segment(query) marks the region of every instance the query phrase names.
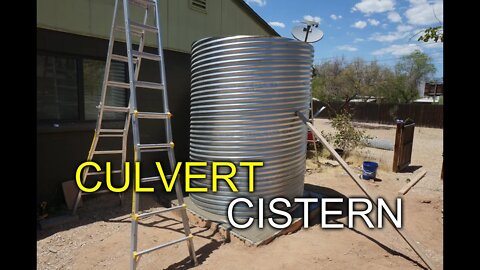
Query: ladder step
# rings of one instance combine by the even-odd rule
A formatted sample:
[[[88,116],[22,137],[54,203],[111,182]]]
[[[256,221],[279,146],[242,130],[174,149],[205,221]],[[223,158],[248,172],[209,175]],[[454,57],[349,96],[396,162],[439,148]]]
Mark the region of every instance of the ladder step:
[[[170,113],[164,113],[146,112],[139,112],[135,115],[137,115],[137,118],[148,119],[168,119],[172,116],[171,115]]]
[[[100,137],[123,137],[123,134],[99,134],[101,135],[97,135]]]
[[[160,61],[161,59],[160,55],[143,52],[141,52],[134,50],[132,50],[133,57],[134,56],[135,56],[139,58],[142,58],[151,60]]]
[[[93,195],[107,193],[113,193],[108,189],[100,189],[94,192],[85,192],[81,191],[82,196],[89,195]]]
[[[130,88],[130,84],[129,83],[114,81],[107,81],[107,86],[114,87],[129,89]]]
[[[164,143],[160,144],[138,144],[137,146],[140,151],[145,152],[149,152],[164,151],[172,148],[172,144],[168,143]]]
[[[164,85],[160,83],[147,82],[143,81],[138,81],[135,83],[136,87],[146,88],[153,89],[163,90],[164,89]]]
[[[116,61],[128,63],[128,57],[126,56],[114,54],[111,55],[113,61],[114,60]],[[136,64],[137,60],[136,58],[133,58],[133,63]]]
[[[137,256],[139,256],[156,250],[173,245],[177,243],[179,243],[186,240],[190,239],[191,236],[186,236],[176,240],[175,240],[162,244],[159,245],[136,253]]]
[[[159,176],[152,176],[154,177],[149,177],[141,178],[140,181],[142,183],[146,183],[150,182],[159,181],[161,180]],[[171,179],[172,176],[170,175],[166,175],[167,180],[168,179]]]
[[[122,112],[126,113],[129,112],[129,108],[128,107],[124,107],[108,106],[103,106],[103,109],[110,112]]]
[[[99,132],[102,133],[122,133],[125,131],[122,129],[100,129]]]
[[[138,219],[145,218],[154,215],[166,212],[177,210],[184,208],[184,205],[179,205],[177,206],[176,206],[164,209],[148,212],[141,214],[137,216]]]
[[[150,6],[155,6],[155,2],[151,0],[130,0],[129,2],[134,5],[141,7],[146,8]]]
[[[87,175],[103,175],[107,173],[105,171],[101,171],[99,172],[88,172]],[[111,173],[114,174],[121,173],[121,170],[112,170]]]
[[[134,29],[131,29],[130,33],[137,36],[142,36],[142,32]],[[116,27],[115,25],[115,30],[119,32],[125,33],[125,27],[118,25]]]
[[[121,150],[104,150],[100,151],[94,151],[94,154],[122,154],[123,151]]]
[[[138,30],[142,31],[143,30],[155,33],[157,33],[157,28],[153,26],[143,24],[129,20],[130,28],[133,28],[134,30]]]

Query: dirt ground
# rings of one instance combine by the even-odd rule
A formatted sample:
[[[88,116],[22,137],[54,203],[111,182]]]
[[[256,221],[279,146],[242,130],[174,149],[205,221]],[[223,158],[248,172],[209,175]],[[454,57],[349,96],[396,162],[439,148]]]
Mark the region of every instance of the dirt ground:
[[[355,219],[355,229],[324,229],[316,222],[309,227],[288,235],[281,236],[267,245],[256,247],[249,247],[237,240],[228,241],[214,228],[203,228],[197,224],[192,226],[195,247],[200,264],[196,269],[387,269],[425,269],[423,262],[387,223],[383,229],[368,229],[361,219]],[[391,202],[397,197],[398,190],[407,183],[407,179],[421,168],[427,170],[426,176],[403,197],[403,227],[425,252],[440,270],[443,265],[443,182],[440,178],[443,146],[443,130],[416,127],[411,167],[404,173],[391,173],[393,151],[366,148],[346,160],[355,168],[359,168],[362,161],[367,159],[379,162],[378,181],[366,183],[370,192]],[[117,197],[111,193],[88,198],[78,213],[78,221],[37,232],[37,269],[128,269],[129,263],[130,231],[129,213],[130,209],[130,197],[126,194],[124,206],[119,207]],[[361,191],[339,166],[322,165],[318,167],[311,160],[307,160],[306,188],[326,194],[349,196],[362,196]],[[179,219],[174,213],[145,219],[139,231],[139,247],[143,248],[181,237],[183,230]],[[190,267],[186,243],[180,243],[143,256],[140,260],[138,269],[186,269]],[[368,134],[394,143],[395,126],[359,124]],[[153,195],[142,195],[142,209],[157,206]],[[317,119],[315,125],[322,130],[332,130],[328,120]],[[335,221],[347,224],[347,217],[341,217]]]

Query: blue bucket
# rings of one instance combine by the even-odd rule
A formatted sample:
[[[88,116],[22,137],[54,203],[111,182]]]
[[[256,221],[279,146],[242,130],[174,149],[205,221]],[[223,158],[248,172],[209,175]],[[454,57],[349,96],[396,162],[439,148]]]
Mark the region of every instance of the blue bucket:
[[[370,179],[374,179],[376,176],[377,169],[378,167],[378,163],[369,161],[365,161],[363,162],[362,171],[362,179],[366,179],[366,180]]]

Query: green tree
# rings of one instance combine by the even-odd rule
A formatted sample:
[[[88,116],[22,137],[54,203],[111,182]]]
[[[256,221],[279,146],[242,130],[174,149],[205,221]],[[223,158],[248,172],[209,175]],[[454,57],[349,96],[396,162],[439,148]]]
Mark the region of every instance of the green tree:
[[[393,93],[388,96],[394,100],[389,100],[391,101],[401,103],[408,103],[418,98],[418,86],[420,82],[424,81],[436,71],[436,69],[432,62],[432,58],[426,54],[418,50],[416,50],[410,54],[402,57],[396,65],[394,69],[395,75],[395,80],[391,84]]]
[[[313,96],[326,103],[329,108],[333,110],[329,103],[334,102],[344,102],[340,109],[346,109],[351,100],[357,98],[368,98],[377,95],[380,89],[385,87],[385,73],[388,69],[380,65],[375,61],[369,63],[359,58],[354,59],[352,62],[348,63],[342,58],[338,58],[324,63],[315,67],[315,75],[312,81],[312,86]]]
[[[443,44],[443,26],[437,26],[435,27],[430,27],[424,30],[422,35],[418,38],[418,42],[419,41],[429,42],[431,40],[435,41],[433,42],[437,42],[440,40]]]
[[[336,101],[341,101],[349,95],[344,87],[344,83],[343,72],[345,69],[346,64],[344,58],[335,58],[334,60],[323,63],[315,67],[315,75],[312,81],[312,88],[313,96],[324,102],[330,108],[328,109],[334,110],[329,103]]]

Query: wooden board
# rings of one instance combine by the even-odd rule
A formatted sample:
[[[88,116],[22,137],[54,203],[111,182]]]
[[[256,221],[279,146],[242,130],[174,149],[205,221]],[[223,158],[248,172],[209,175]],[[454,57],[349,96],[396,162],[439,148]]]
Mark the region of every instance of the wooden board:
[[[417,183],[425,176],[427,172],[426,170],[423,170],[421,171],[412,177],[411,181],[408,183],[403,187],[401,189],[398,193],[400,195],[404,195]]]
[[[62,183],[62,187],[66,205],[69,210],[72,210],[74,205],[77,194],[79,190],[79,189],[74,180],[70,180]],[[79,203],[78,207],[82,207],[82,200],[80,200]]]
[[[406,124],[405,122],[397,123],[397,127],[395,141],[394,153],[392,169],[393,172],[398,172],[406,168],[410,164],[413,147],[414,131],[415,123],[410,123]]]

